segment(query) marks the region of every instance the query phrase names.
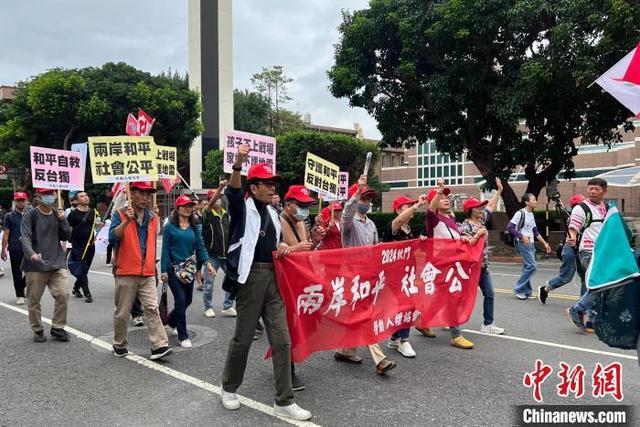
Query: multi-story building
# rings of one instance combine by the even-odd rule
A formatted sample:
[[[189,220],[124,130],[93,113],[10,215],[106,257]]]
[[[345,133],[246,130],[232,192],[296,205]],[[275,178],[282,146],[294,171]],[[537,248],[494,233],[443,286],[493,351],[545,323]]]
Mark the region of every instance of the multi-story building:
[[[400,149],[386,148],[382,150],[378,171],[381,181],[389,186],[390,190],[383,194],[382,204],[383,210],[388,211],[392,200],[399,195],[404,194],[416,198],[435,186],[438,178],[444,178],[454,194],[455,207],[460,208],[463,200],[469,197],[487,198],[492,195],[482,191],[483,178],[473,163],[466,158],[466,154],[456,159],[438,152],[434,141],[428,141],[415,147]],[[637,185],[629,184],[640,171],[640,120],[635,131],[624,134],[623,141],[609,147],[601,145],[579,145],[578,154],[574,159],[576,173],[574,179],[566,180],[560,172],[558,189],[565,203],[571,195],[577,193],[585,193],[588,180],[593,177],[601,176],[609,182],[607,199],[626,215],[640,215],[640,174]],[[509,183],[520,197],[525,191],[528,183],[521,168],[513,172]],[[542,191],[538,198],[541,206],[547,202],[546,192]]]

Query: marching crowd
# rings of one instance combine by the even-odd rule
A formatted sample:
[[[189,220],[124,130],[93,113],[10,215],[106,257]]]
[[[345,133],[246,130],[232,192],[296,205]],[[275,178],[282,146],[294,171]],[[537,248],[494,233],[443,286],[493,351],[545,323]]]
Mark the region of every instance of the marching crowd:
[[[129,205],[112,212],[109,233],[115,289],[113,354],[118,357],[127,356],[127,332],[130,316],[138,326],[143,312],[147,322],[153,361],[172,354],[167,335],[176,335],[182,347],[191,348],[185,315],[193,300],[195,282],[202,282],[204,317],[215,317],[212,300],[214,278],[220,269],[225,273],[222,315],[236,317],[235,332],[230,342],[223,373],[221,398],[224,409],[235,410],[241,406],[237,391],[242,384],[251,343],[264,330],[271,344],[276,393],[273,414],[298,420],[310,419],[311,414],[294,403],[294,392],[305,387],[295,373],[285,309],[276,280],[273,256],[285,257],[291,252],[367,246],[385,242],[422,238],[460,239],[474,246],[485,237],[479,286],[483,296],[483,334],[504,334],[494,320],[494,293],[489,265],[486,223],[496,209],[502,190],[500,179],[496,180],[497,191],[491,200],[466,199],[463,205],[467,218],[459,225],[455,219],[444,181],[417,200],[402,195],[391,203],[395,216],[381,237],[367,213],[377,195],[363,174],[349,189],[347,202],[332,202],[321,210],[314,223],[309,222],[309,210],[317,202],[301,184],[288,187],[281,208],[277,189],[280,179],[267,164],[252,165],[243,187],[240,168],[250,151],[249,145],[241,145],[229,183],[223,180],[201,205],[185,194],[177,198],[173,212],[163,227],[150,198],[156,187],[148,182],[131,182]],[[87,275],[94,256],[96,231],[103,225],[86,192],[72,194],[73,208],[66,211],[56,207],[55,190],[35,189],[35,208],[27,209],[28,195],[24,192],[14,193],[14,207],[3,220],[2,260],[9,258],[18,306],[27,303],[30,323],[36,343],[48,340],[41,319],[41,299],[46,287],[55,301],[50,337],[62,342],[71,339],[65,329],[69,299],[68,274],[75,276],[72,295],[93,302]],[[584,273],[589,263],[595,242],[608,208],[603,201],[608,183],[600,179],[590,180],[587,197],[576,195],[571,198],[571,212],[559,205],[568,229],[559,274],[538,289],[538,299],[544,304],[549,294],[570,281],[577,270],[583,280],[582,297],[568,312],[572,322],[582,330],[589,330],[593,298],[584,286]],[[524,301],[532,297],[535,268],[535,240],[539,240],[548,254],[552,250],[536,228],[534,213],[536,197],[526,193],[522,200],[524,207],[513,216],[507,230],[523,260],[523,272],[513,287],[516,298]],[[408,359],[417,356],[409,341],[409,329],[397,330],[386,345]],[[379,344],[368,345],[377,374],[384,375],[397,366],[396,362],[387,357]],[[161,316],[157,287],[160,281],[171,290],[175,307],[165,316]],[[471,350],[474,344],[463,336],[457,324],[448,328],[452,347]],[[362,364],[356,348],[340,348],[334,352],[335,361]],[[408,224],[415,213],[426,208],[425,229],[413,230]],[[433,330],[418,327],[420,335],[435,337]],[[162,250],[158,254],[156,240],[162,230]]]

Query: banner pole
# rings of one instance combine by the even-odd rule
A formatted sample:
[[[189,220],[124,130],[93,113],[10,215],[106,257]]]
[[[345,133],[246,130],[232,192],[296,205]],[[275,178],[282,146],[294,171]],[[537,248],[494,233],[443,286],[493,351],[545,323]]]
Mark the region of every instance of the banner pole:
[[[158,208],[157,199],[157,181],[154,181],[154,187],[155,185],[156,192],[152,193],[152,201],[154,209],[154,210]]]
[[[57,196],[58,208],[61,209],[62,209],[63,205],[62,204],[61,191],[59,188],[57,191]]]
[[[129,183],[128,181],[125,186],[126,193],[127,197],[127,205],[128,207],[132,207],[131,202],[131,195]]]
[[[183,177],[177,170],[176,172],[177,174],[185,185],[192,193],[195,197],[196,195],[196,199],[199,200],[199,198],[195,192],[189,185]]]

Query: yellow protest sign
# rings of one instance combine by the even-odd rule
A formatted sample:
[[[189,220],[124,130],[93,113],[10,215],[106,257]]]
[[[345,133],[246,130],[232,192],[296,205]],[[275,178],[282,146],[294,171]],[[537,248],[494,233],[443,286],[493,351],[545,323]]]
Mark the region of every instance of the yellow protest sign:
[[[168,146],[156,145],[156,153],[154,157],[158,179],[177,179],[177,148]]]
[[[306,158],[306,162],[304,184],[306,188],[316,192],[326,198],[328,196],[333,199],[338,198],[339,176],[339,167],[331,162],[325,160],[320,157],[308,152]]]
[[[92,137],[88,138],[92,177],[95,184],[135,181],[157,181],[157,169],[155,163],[156,147],[152,136],[136,136],[122,135],[124,136]]]

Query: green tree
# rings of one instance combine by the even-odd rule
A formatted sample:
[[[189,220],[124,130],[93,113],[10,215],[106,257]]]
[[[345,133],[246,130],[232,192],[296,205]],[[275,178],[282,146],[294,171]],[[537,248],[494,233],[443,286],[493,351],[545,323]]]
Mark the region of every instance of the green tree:
[[[288,94],[288,89],[287,85],[293,81],[293,79],[285,75],[282,66],[277,65],[270,68],[263,67],[261,72],[253,74],[251,78],[252,83],[256,89],[266,100],[270,106],[269,115],[269,126],[272,134],[279,134],[285,132],[282,125],[281,106],[292,99]]]
[[[464,150],[489,184],[496,175],[506,179],[517,166],[523,165],[528,182],[527,191],[537,195],[546,184],[562,171],[571,179],[574,169],[573,156],[577,154],[576,142],[611,144],[621,140],[620,127],[625,131],[633,128],[628,112],[610,96],[589,85],[600,74],[623,56],[636,44],[640,10],[635,1],[541,0],[370,0],[369,8],[351,13],[345,12],[339,29],[341,38],[335,49],[335,64],[328,72],[334,97],[348,97],[351,106],[364,108],[378,120],[384,144],[397,147],[434,140],[440,152],[460,157]],[[507,183],[503,196],[508,212],[517,210],[517,196]],[[520,118],[524,120],[528,131],[526,137],[518,126]]]
[[[219,183],[220,177],[226,176],[226,175],[223,169],[223,150],[210,150],[207,154],[205,158],[205,169],[201,174],[203,181],[208,183],[213,184]]]
[[[270,115],[270,107],[269,103],[262,94],[245,90],[234,89],[234,129],[264,135],[271,135],[269,119]]]
[[[281,188],[285,189],[294,184],[303,184],[306,157],[306,153],[310,152],[339,166],[341,171],[349,172],[350,180],[353,184],[363,172],[367,152],[372,152],[372,165],[378,161],[380,153],[379,148],[375,142],[362,140],[349,136],[338,134],[332,134],[310,131],[296,131],[279,136],[277,140],[277,173],[283,177]],[[373,167],[371,167],[368,174],[369,185],[380,193],[389,189],[381,183],[376,175]],[[374,201],[374,206],[379,207],[381,203],[381,196]]]
[[[86,141],[88,136],[123,134],[127,116],[130,112],[137,113],[137,108],[142,108],[156,119],[151,135],[158,144],[178,147],[179,169],[184,169],[188,156],[188,150],[193,140],[201,131],[199,93],[189,90],[186,76],[164,74],[154,76],[123,63],[108,63],[99,68],[93,67],[78,69],[52,69],[29,80],[18,83],[15,99],[10,103],[0,105],[0,150],[10,165],[20,167],[29,167],[29,146],[34,145],[67,150],[72,143]]]

